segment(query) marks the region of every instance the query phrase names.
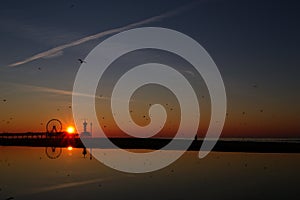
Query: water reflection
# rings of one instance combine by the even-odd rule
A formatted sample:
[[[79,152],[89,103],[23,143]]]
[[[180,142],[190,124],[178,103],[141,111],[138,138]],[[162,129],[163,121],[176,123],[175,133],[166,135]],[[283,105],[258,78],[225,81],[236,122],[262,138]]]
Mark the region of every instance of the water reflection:
[[[84,157],[85,158],[86,158],[87,152],[86,148],[84,146],[82,153]],[[92,148],[90,148],[90,150],[89,153],[90,151],[89,159],[92,160]]]
[[[83,152],[82,153],[85,159],[87,152],[86,148],[83,148]]]
[[[299,188],[300,180],[300,154],[229,153],[213,152],[207,157],[202,160],[198,159],[196,150],[187,152],[177,161],[171,165],[158,171],[144,174],[129,174],[116,171],[107,167],[95,159],[91,159],[90,149],[80,148],[74,148],[70,151],[65,148],[58,148],[48,147],[47,153],[58,159],[50,159],[45,152],[46,147],[8,147],[0,146],[0,199],[6,199],[10,197],[17,199],[121,199],[245,199],[285,199],[300,196]],[[112,149],[104,149],[103,152],[108,154],[115,151]],[[136,150],[141,153],[146,150]]]
[[[46,147],[45,149],[45,153],[48,158],[51,159],[56,159],[60,157],[63,151],[62,147]],[[82,154],[85,159],[88,153],[86,148],[84,148],[86,147],[82,148]],[[90,148],[89,155],[89,159],[92,160],[92,148]],[[68,151],[72,151],[73,149],[73,147],[72,146],[68,146],[67,149]],[[69,155],[71,155],[70,153]]]
[[[48,158],[52,159],[56,159],[60,157],[62,153],[62,149],[60,146],[59,148],[55,147],[46,147],[45,152]]]

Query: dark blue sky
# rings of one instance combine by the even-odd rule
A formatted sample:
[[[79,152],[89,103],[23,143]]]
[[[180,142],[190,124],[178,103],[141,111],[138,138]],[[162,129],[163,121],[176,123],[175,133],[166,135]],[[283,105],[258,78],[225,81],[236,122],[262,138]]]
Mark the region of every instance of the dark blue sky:
[[[300,5],[299,1],[259,0],[203,0],[196,4],[188,10],[171,17],[149,23],[143,26],[155,26],[173,29],[188,35],[200,43],[209,53],[216,63],[223,77],[228,95],[228,110],[236,116],[230,120],[234,127],[242,122],[238,114],[244,111],[252,114],[249,120],[260,132],[266,131],[273,124],[281,123],[282,130],[300,133],[299,119],[300,109],[299,103],[300,99],[299,59],[300,29]],[[100,42],[109,36],[90,41],[73,47],[67,48],[52,57],[42,58],[14,67],[8,67],[9,65],[26,59],[36,54],[64,44],[70,43],[78,39],[104,31],[123,26],[171,11],[189,4],[194,1],[74,1],[1,1],[0,12],[0,99],[7,99],[6,105],[0,104],[1,112],[0,119],[4,120],[13,114],[17,119],[14,126],[3,122],[0,126],[0,131],[14,130],[15,126],[29,124],[39,124],[39,116],[43,113],[42,119],[45,120],[58,114],[53,114],[53,110],[62,105],[71,104],[71,95],[57,94],[53,91],[43,91],[42,87],[66,91],[72,91],[73,82],[80,64],[76,59],[83,58]],[[30,106],[34,106],[46,112],[37,112],[33,116],[33,122],[21,118]],[[257,124],[256,118],[261,121],[265,121],[267,129]],[[266,112],[262,117],[255,111],[265,108]],[[69,111],[64,111],[65,116],[71,117]],[[253,85],[259,86],[254,90]],[[241,127],[236,131],[243,131]]]

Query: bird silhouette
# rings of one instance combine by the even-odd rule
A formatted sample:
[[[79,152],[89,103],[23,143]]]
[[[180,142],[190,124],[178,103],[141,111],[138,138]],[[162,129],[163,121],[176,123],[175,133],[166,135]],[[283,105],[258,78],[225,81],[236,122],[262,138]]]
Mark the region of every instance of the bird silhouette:
[[[87,62],[81,59],[78,59],[78,60],[82,65],[82,63],[86,63]]]

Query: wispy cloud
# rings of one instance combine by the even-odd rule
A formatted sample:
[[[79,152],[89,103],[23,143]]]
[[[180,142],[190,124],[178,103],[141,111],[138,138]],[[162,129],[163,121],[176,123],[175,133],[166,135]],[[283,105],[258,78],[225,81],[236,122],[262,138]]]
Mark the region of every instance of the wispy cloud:
[[[37,86],[29,85],[24,85],[22,86],[32,90],[39,92],[49,93],[58,95],[62,95],[73,96],[71,95],[86,97],[99,99],[103,100],[104,99],[109,99],[109,98],[101,96],[95,96],[87,94],[81,93],[75,93],[72,91],[67,90],[57,89],[46,87]]]
[[[71,95],[86,97],[94,98],[103,100],[104,99],[110,99],[110,98],[102,96],[95,96],[87,94],[81,93],[75,93],[72,91],[60,89],[52,88],[48,87],[31,85],[25,84],[14,83],[6,82],[0,82],[1,83],[5,83],[6,85],[10,85],[18,88],[22,88],[23,90],[36,92],[47,93],[56,95],[60,95],[73,96]]]
[[[53,58],[55,58],[63,55],[63,51],[59,51],[55,53],[44,57],[44,58],[48,59]]]
[[[68,90],[59,89],[41,86],[32,85],[26,84],[15,83],[9,82],[2,82],[0,80],[0,83],[2,83],[2,85],[9,85],[14,87],[23,89],[24,91],[28,91],[42,93],[46,93],[55,95],[72,96],[77,96],[90,98],[94,98],[97,100],[106,100],[111,101],[111,97],[100,95],[94,95],[83,93],[76,93],[72,91]],[[116,100],[121,101],[127,101],[125,100],[120,98],[116,98]],[[131,99],[129,100],[132,102],[136,101],[137,100]]]
[[[90,184],[107,182],[115,179],[112,177],[108,177],[106,178],[101,178],[88,180],[78,181],[74,181],[72,182],[59,184],[45,187],[37,188],[35,188],[31,190],[24,192],[24,195],[29,195],[41,193],[54,191],[71,188],[76,187],[82,187],[86,185],[90,185]]]
[[[195,73],[193,71],[189,70],[186,70],[182,71],[186,74],[187,74],[194,77],[195,75]]]
[[[89,41],[101,38],[105,36],[109,35],[123,31],[140,26],[150,23],[158,21],[175,16],[194,7],[195,5],[199,3],[200,2],[194,2],[176,9],[147,19],[121,27],[116,28],[105,31],[92,35],[82,38],[66,44],[62,45],[56,47],[43,52],[37,54],[18,62],[13,63],[8,66],[13,67],[21,65],[41,58],[51,57],[51,55],[55,55],[59,52],[62,52],[64,49],[79,45]]]

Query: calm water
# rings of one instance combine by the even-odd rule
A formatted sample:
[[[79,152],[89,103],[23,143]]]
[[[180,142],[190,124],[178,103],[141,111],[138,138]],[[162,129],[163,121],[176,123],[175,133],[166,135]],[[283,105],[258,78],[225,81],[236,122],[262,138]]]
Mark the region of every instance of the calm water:
[[[45,148],[17,147],[0,147],[0,199],[6,199],[10,197],[17,199],[128,199],[226,199],[263,199],[270,198],[274,199],[299,198],[300,194],[300,154],[266,154],[244,153],[222,153],[212,152],[205,158],[201,160],[197,157],[197,152],[188,152],[176,162],[164,169],[155,172],[143,174],[129,174],[116,171],[107,167],[95,159],[90,159],[89,152],[84,159],[81,149],[63,149],[58,159],[51,159],[46,155]],[[50,157],[55,156],[58,151],[50,149]]]

